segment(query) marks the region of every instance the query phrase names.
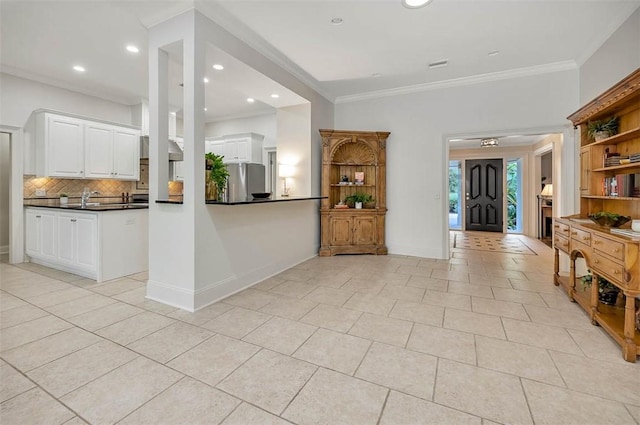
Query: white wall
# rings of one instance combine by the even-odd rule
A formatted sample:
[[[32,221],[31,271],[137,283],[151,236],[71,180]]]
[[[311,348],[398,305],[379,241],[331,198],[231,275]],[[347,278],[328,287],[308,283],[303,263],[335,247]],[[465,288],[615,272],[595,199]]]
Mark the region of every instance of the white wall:
[[[640,67],[640,7],[621,25],[618,29],[580,68],[580,106],[589,102],[635,70]]]
[[[3,73],[0,73],[0,124],[8,126],[23,127],[33,110],[44,108],[82,115],[125,124],[131,124],[131,109],[129,105],[120,104],[91,96]]]
[[[310,109],[310,104],[308,104],[277,109],[277,116],[278,148],[277,159],[279,164],[293,165],[294,169],[294,176],[288,179],[287,183],[289,187],[291,196],[310,196],[311,192],[311,175],[310,177],[311,158]],[[283,188],[279,182],[276,186],[276,193],[280,195]]]
[[[0,133],[0,253],[8,253],[9,241],[9,228],[10,222],[9,218],[10,212],[9,204],[10,196],[10,172],[11,168],[10,153],[10,135],[7,133]]]
[[[206,123],[205,132],[205,137],[216,137],[233,134],[252,132],[265,136],[263,143],[263,147],[273,147],[277,146],[276,113],[261,115],[250,117],[211,122]]]
[[[578,82],[576,70],[443,89],[336,104],[336,127],[343,129],[390,131],[387,147],[387,204],[388,208],[386,234],[389,251],[393,253],[445,259],[447,253],[448,235],[442,231],[445,222],[446,200],[447,152],[444,140],[447,134],[485,134],[513,129],[554,128],[568,128],[570,123],[564,118],[578,108]],[[574,143],[572,137],[565,137],[563,149],[574,152]]]

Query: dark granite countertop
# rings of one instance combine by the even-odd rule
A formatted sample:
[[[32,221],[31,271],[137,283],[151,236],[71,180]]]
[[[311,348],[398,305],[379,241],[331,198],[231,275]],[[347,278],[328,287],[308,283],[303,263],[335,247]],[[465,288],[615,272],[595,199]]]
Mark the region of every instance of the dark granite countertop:
[[[318,196],[316,197],[288,197],[272,198],[258,199],[258,198],[246,201],[225,202],[209,200],[204,202],[208,205],[252,205],[268,203],[277,203],[298,201],[313,200],[318,200],[327,198]],[[156,200],[156,203],[165,204],[183,204],[182,200],[171,200]]]

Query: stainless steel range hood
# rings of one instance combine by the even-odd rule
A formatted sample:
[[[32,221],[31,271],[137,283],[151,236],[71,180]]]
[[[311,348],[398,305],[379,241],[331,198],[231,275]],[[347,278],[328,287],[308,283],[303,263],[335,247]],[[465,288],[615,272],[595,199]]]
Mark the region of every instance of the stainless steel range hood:
[[[168,140],[168,147],[169,161],[183,161],[183,151],[176,142],[172,140]],[[140,159],[149,159],[149,136],[142,136],[140,146]]]

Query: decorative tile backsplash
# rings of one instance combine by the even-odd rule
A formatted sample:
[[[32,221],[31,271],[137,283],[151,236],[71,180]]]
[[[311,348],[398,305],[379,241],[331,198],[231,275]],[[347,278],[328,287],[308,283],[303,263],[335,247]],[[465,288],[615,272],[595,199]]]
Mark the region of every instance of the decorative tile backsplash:
[[[140,191],[135,189],[135,182],[112,180],[66,179],[26,176],[24,178],[24,186],[23,195],[25,198],[36,197],[36,189],[43,189],[47,191],[45,197],[56,197],[63,192],[71,196],[80,196],[86,186],[90,191],[98,191],[102,195],[115,195],[119,196],[122,192],[137,193],[146,193],[146,191]]]
[[[83,179],[65,179],[29,176],[24,176],[23,181],[24,184],[23,197],[28,198],[36,197],[36,189],[44,189],[46,193],[45,197],[56,197],[63,193],[65,193],[72,197],[80,196],[86,186],[90,191],[98,191],[103,196],[120,196],[122,192],[135,193],[147,193],[149,191],[136,189],[136,181],[103,180]],[[182,194],[183,188],[183,182],[169,182],[169,195],[178,195]]]

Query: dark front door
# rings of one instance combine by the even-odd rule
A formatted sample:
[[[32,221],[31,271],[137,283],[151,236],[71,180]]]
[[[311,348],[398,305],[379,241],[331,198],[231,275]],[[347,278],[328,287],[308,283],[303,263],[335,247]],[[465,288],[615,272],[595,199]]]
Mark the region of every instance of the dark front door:
[[[466,219],[465,217],[466,230],[503,232],[503,159],[489,159],[487,160],[466,160],[465,193]]]

